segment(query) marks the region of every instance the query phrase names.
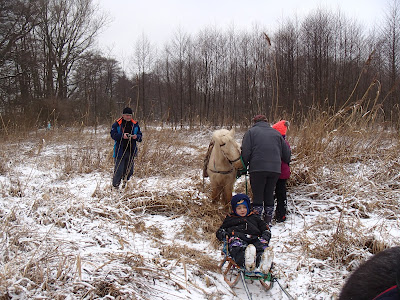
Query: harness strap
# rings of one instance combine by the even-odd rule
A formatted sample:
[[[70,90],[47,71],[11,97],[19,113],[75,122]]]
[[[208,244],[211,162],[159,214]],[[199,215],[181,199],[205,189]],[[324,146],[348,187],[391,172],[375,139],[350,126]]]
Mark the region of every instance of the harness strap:
[[[228,174],[232,172],[234,170],[232,169],[228,171],[222,171],[214,170],[210,169],[211,172],[215,173],[224,174]]]
[[[242,159],[241,154],[237,159],[231,160],[226,156],[226,155],[222,149],[221,150],[221,151],[224,157],[227,159],[231,166],[231,169],[227,171],[220,171],[216,170],[215,161],[214,162],[214,170],[210,169],[211,172],[221,174],[229,174],[233,172],[234,170],[233,166],[231,165],[235,162],[241,159]],[[213,149],[215,142],[212,140],[210,144],[207,152],[206,159],[204,160],[203,177],[207,177],[209,176],[204,176],[204,174],[206,174],[207,167],[208,165],[209,155],[211,155],[211,152]],[[219,145],[222,147],[226,145],[226,143],[224,143]]]
[[[383,292],[379,294],[379,295],[372,299],[374,300],[378,300],[383,296],[385,300],[387,296],[388,297],[391,296],[391,297],[396,295],[396,294],[398,295],[397,285],[394,285]]]
[[[233,172],[234,168],[232,166],[230,170],[226,171],[220,171],[216,170],[215,161],[214,159],[214,170],[210,169],[210,171],[214,172],[212,173],[227,174],[231,174],[229,173]],[[224,154],[225,158],[227,157]],[[228,160],[229,162],[229,159]]]
[[[228,158],[228,160],[231,164],[241,159],[241,156],[238,157],[238,158],[234,160],[229,160]]]

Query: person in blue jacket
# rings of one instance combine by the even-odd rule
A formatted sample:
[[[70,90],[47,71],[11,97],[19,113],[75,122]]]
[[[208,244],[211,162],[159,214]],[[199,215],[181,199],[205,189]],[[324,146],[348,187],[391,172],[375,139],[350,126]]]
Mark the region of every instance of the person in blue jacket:
[[[137,142],[142,142],[142,134],[138,122],[132,119],[133,112],[131,108],[127,107],[123,109],[122,117],[116,120],[112,126],[110,133],[115,142],[113,155],[115,164],[112,185],[114,188],[118,189],[122,179],[123,181],[123,189],[126,185],[126,182],[129,180],[133,173],[134,165],[134,158],[137,154]]]

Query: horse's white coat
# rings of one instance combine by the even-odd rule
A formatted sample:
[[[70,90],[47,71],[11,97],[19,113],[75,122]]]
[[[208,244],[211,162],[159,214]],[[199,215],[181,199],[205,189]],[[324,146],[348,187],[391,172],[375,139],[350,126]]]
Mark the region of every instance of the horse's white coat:
[[[242,167],[240,156],[241,154],[240,145],[236,142],[234,137],[235,133],[234,129],[230,130],[225,129],[215,130],[212,136],[214,144],[207,167],[207,172],[210,179],[212,191],[211,199],[216,203],[222,197],[222,203],[225,205],[229,203],[232,196],[233,187],[236,177],[237,170]]]

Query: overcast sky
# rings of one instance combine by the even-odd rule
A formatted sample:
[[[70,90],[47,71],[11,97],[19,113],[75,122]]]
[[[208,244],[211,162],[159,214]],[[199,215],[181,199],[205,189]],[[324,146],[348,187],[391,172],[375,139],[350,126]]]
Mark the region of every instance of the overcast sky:
[[[267,28],[269,33],[273,33],[280,21],[297,15],[300,20],[314,10],[320,8],[335,12],[339,10],[349,18],[353,18],[368,27],[383,19],[385,9],[388,7],[388,0],[279,0],[240,0],[133,0],[95,0],[102,11],[108,14],[111,23],[104,29],[99,38],[99,45],[106,55],[112,56],[126,63],[128,57],[132,56],[134,43],[144,34],[150,42],[160,48],[173,37],[174,33],[180,27],[184,33],[195,35],[201,30],[211,26],[223,30],[234,24],[236,29],[251,31],[253,25],[257,24],[262,28]]]

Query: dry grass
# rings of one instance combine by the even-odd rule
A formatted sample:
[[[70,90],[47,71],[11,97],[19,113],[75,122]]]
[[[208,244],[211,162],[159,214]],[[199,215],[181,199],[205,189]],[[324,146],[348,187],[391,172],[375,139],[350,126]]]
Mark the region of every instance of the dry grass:
[[[179,262],[198,266],[203,272],[211,271],[216,273],[218,270],[218,264],[219,262],[214,259],[211,259],[207,254],[199,252],[199,251],[191,248],[187,246],[182,246],[174,244],[172,245],[165,246],[160,249],[162,257],[169,260],[174,260]]]
[[[213,206],[209,201],[209,183],[201,178],[202,163],[211,134],[203,129],[181,130],[146,128],[135,164],[135,172],[127,190],[117,198],[109,191],[113,167],[112,148],[113,142],[108,135],[109,128],[102,128],[103,134],[94,134],[92,129],[77,127],[34,132],[0,144],[1,197],[9,199],[8,206],[0,207],[1,252],[0,299],[8,299],[10,294],[32,293],[40,289],[47,298],[62,299],[70,295],[87,299],[103,297],[149,299],[154,291],[153,279],[169,284],[180,290],[193,289],[212,299],[203,289],[190,283],[190,276],[199,276],[207,287],[214,285],[217,261],[207,253],[190,246],[200,242],[205,243],[215,252],[221,247],[214,236],[224,217],[227,208]],[[335,112],[312,111],[299,125],[293,120],[287,137],[293,149],[292,176],[289,182],[290,210],[304,219],[304,231],[293,236],[286,247],[290,247],[290,253],[299,257],[298,268],[352,269],[370,253],[376,253],[393,244],[386,241],[385,223],[398,222],[399,206],[400,169],[398,132],[382,123],[379,108],[368,103],[369,111],[363,108],[364,101]],[[82,199],[67,188],[75,177],[100,175],[88,200]],[[144,222],[144,217],[152,215],[162,216],[166,220],[183,219],[184,223],[174,231],[172,243],[165,242],[168,234],[162,227]],[[129,250],[138,237],[146,237],[159,247],[160,255],[150,259],[140,253]],[[54,237],[56,232],[73,231],[77,236],[89,234],[94,229],[105,233],[83,242]],[[55,170],[56,177],[48,181],[45,186],[37,184],[34,191],[29,182],[49,170]],[[90,245],[105,249],[119,249],[106,257],[85,255],[85,248]],[[381,220],[379,234],[373,233],[361,223],[378,215]],[[23,156],[34,170],[15,169]],[[148,182],[159,178],[165,179],[169,184],[153,188]],[[245,192],[245,182],[235,186],[235,192]],[[185,275],[173,274],[183,268]],[[21,201],[28,196],[31,201],[27,204]]]
[[[136,171],[136,176],[140,177],[159,176],[166,176],[173,177],[183,173],[190,169],[197,169],[202,163],[204,157],[192,154],[200,150],[196,144],[190,145],[187,140],[187,136],[188,132],[186,130],[180,131],[169,129],[160,130],[150,129],[144,133],[143,142],[138,143],[139,151],[139,156],[135,163],[140,166]]]
[[[319,217],[307,225],[305,231],[293,240],[293,246],[299,246],[305,257],[320,259],[336,269],[344,267],[351,271],[362,261],[368,258],[368,253],[374,254],[394,244],[381,238],[387,233],[379,233],[379,227],[370,229],[363,226],[361,220],[371,218],[377,215],[382,219],[381,228],[385,228],[385,220],[398,220],[399,208],[399,190],[398,186],[400,169],[398,155],[400,148],[397,130],[381,122],[379,106],[375,105],[369,111],[363,108],[363,101],[342,109],[337,113],[315,111],[315,114],[305,119],[304,123],[291,129],[288,138],[293,147],[292,175],[289,181],[290,191],[302,190],[310,199],[307,203],[294,201],[300,211],[320,212]],[[338,210],[340,216],[332,218]]]

